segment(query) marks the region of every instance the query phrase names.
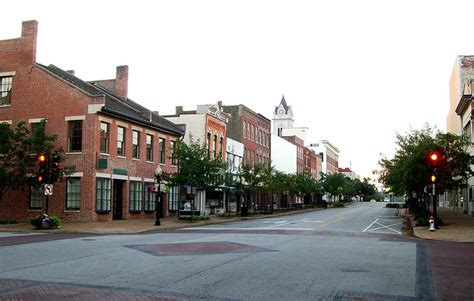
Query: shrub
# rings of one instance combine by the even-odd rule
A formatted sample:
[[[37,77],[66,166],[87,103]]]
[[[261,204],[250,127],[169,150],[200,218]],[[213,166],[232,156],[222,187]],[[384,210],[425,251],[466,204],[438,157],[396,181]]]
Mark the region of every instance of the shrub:
[[[345,206],[346,205],[342,202],[337,202],[333,204],[333,207],[336,208],[344,208]]]
[[[400,205],[396,203],[388,203],[387,205],[386,203],[386,208],[400,208]]]
[[[32,219],[31,220],[31,224],[37,228],[39,228],[37,229],[43,228],[43,223],[45,223],[51,228],[58,228],[61,222],[60,218],[56,216],[52,215],[48,215],[45,213],[39,215]]]
[[[17,221],[11,220],[2,220],[4,219],[0,220],[0,224],[17,224]]]
[[[194,221],[198,221],[209,220],[209,217],[205,216],[181,216],[180,215],[179,220],[192,221],[190,220]]]

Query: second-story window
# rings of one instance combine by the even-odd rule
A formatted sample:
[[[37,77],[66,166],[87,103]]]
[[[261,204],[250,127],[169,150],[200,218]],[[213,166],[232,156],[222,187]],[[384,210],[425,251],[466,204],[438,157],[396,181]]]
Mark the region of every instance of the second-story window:
[[[223,151],[223,137],[220,137],[219,143],[220,145],[219,147],[220,151],[220,155],[222,159],[224,158],[223,155],[224,154]]]
[[[125,128],[119,126],[117,129],[117,155],[120,156],[125,156],[125,141],[126,135]]]
[[[245,137],[246,139],[246,121],[243,121],[242,130],[244,139]]]
[[[139,145],[140,139],[140,132],[139,132],[135,130],[132,133],[132,158],[139,159],[140,157],[140,143]]]
[[[166,140],[163,138],[159,138],[159,146],[160,158],[160,162],[158,163],[165,164],[166,160],[165,144]]]
[[[170,143],[171,147],[170,146],[171,152],[171,164],[173,165],[177,165],[177,148],[176,150],[177,145],[175,141],[171,141]]]
[[[153,136],[149,134],[147,134],[146,137],[146,160],[151,162],[152,160],[153,162]]]
[[[11,102],[11,98],[12,80],[12,76],[4,76],[0,77],[0,105],[9,105]]]
[[[109,152],[110,132],[110,124],[105,122],[101,122],[100,129],[100,152],[108,154]]]
[[[208,158],[210,158],[211,150],[211,134],[209,131],[207,134],[207,148]]]
[[[217,157],[217,140],[218,138],[216,134],[214,136],[213,151],[213,159],[216,159]]]
[[[67,144],[68,152],[81,152],[82,150],[82,120],[76,120],[72,121],[68,121],[68,137]]]

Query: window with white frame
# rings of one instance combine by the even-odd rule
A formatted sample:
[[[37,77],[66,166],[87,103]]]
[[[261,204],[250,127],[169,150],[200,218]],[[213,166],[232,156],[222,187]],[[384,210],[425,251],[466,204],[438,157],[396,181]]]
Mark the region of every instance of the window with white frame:
[[[166,154],[165,150],[166,140],[163,138],[159,138],[159,144],[160,162],[158,163],[165,164],[166,160]]]
[[[143,195],[142,186],[142,182],[132,181],[131,180],[130,185],[129,204],[130,202],[129,210],[132,211],[141,211],[142,209],[142,193]]]
[[[149,134],[147,134],[146,137],[146,160],[152,162],[153,160],[153,136]]]
[[[101,122],[100,127],[100,152],[106,154],[110,153],[109,152],[110,132],[110,124],[105,122]]]
[[[11,98],[12,80],[12,76],[0,76],[0,105],[9,105],[11,102]]]
[[[140,157],[140,132],[135,130],[132,133],[132,158],[139,159]]]
[[[69,177],[68,179],[67,177],[66,190],[66,209],[69,210],[79,210],[80,208],[80,178],[74,177]]]
[[[117,155],[120,156],[125,156],[125,145],[126,131],[124,127],[118,126],[117,131]]]
[[[96,181],[96,211],[101,212],[107,212],[111,210],[111,181],[110,179],[102,178],[97,178]]]
[[[171,148],[170,146],[171,152],[171,164],[175,166],[176,166],[178,162],[177,157],[177,146],[176,141],[170,141]]]
[[[82,120],[71,120],[73,121],[68,121],[68,137],[67,144],[68,152],[81,152],[82,150]]]

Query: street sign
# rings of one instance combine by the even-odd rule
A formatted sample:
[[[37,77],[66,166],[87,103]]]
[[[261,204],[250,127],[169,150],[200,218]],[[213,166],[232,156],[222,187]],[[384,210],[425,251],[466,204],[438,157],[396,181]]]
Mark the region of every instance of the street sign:
[[[44,195],[47,196],[49,195],[53,195],[53,185],[51,184],[45,184],[44,187]]]

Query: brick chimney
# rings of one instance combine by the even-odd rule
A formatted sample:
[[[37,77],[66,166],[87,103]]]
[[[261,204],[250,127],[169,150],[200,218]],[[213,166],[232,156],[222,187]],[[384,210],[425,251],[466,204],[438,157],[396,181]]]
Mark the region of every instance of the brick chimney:
[[[36,46],[37,42],[38,22],[35,20],[32,20],[28,21],[23,21],[22,24],[22,32],[21,36],[22,40],[26,40],[25,47],[23,50],[29,49],[25,53],[25,58],[28,62],[29,63],[34,64],[36,61]]]
[[[125,99],[127,99],[128,95],[128,68],[127,64],[122,66],[117,66],[116,70],[115,89],[115,94]]]

